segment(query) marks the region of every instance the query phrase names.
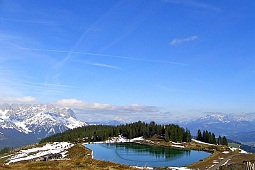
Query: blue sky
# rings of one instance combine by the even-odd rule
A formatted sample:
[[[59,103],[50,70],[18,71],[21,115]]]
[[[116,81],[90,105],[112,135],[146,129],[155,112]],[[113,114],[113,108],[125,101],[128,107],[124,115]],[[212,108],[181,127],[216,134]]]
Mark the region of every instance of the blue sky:
[[[255,88],[255,30],[255,2],[250,0],[244,1],[231,1],[227,0],[213,1],[185,0],[122,0],[111,0],[103,1],[99,0],[73,1],[69,0],[59,1],[46,0],[42,1],[30,1],[0,0],[0,102],[17,103],[51,103],[73,108],[77,111],[79,118],[86,121],[117,120],[123,121],[148,120],[164,121],[189,119],[207,114],[208,112],[219,113],[232,113],[237,114],[254,112]]]

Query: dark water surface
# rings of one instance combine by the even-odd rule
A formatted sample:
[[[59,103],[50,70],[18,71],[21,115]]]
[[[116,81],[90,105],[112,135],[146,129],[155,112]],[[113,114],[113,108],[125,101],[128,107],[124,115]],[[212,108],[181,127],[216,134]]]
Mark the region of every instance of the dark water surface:
[[[143,166],[152,167],[163,167],[184,166],[196,162],[209,156],[210,153],[202,151],[190,150],[178,149],[168,148],[170,147],[151,146],[142,144],[132,143],[113,143],[109,144],[105,143],[99,143],[95,144],[90,144],[84,145],[93,151],[93,158],[99,160],[107,161],[134,166],[138,166],[145,167]]]

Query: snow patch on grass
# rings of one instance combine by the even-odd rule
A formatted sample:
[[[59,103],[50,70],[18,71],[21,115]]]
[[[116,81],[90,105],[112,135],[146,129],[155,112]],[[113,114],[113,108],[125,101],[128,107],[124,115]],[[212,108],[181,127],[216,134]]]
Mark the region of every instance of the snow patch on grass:
[[[194,139],[191,140],[197,143],[209,145],[216,146],[215,144],[212,144],[204,142]]]
[[[119,143],[130,142],[134,142],[144,140],[144,138],[142,137],[137,137],[132,139],[128,139],[120,135],[117,137],[113,137],[110,139],[103,142],[93,142],[96,143]]]
[[[185,147],[181,145],[171,145],[172,147],[183,148]]]
[[[62,159],[63,158],[65,157],[67,153],[67,149],[71,148],[74,144],[73,144],[66,142],[55,142],[51,144],[49,143],[48,143],[42,147],[38,147],[30,149],[25,150],[21,150],[16,154],[7,160],[10,161],[5,164],[8,165],[11,163],[13,163],[21,161],[31,160],[49,155],[58,153],[62,155]]]
[[[246,154],[247,154],[249,153],[243,150],[241,148],[239,153]]]
[[[228,154],[230,152],[228,151],[225,151],[221,153],[225,154]]]
[[[213,160],[214,165],[215,164],[218,164],[219,163],[218,160]]]
[[[233,151],[238,150],[240,148],[229,147],[230,150]]]

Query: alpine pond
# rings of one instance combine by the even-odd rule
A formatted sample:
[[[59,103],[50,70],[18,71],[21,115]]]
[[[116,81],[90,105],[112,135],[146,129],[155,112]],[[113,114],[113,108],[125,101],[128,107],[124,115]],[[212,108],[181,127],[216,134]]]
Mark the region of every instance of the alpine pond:
[[[147,167],[162,167],[181,166],[185,166],[192,163],[196,162],[209,156],[211,154],[203,151],[189,150],[179,149],[175,149],[167,147],[153,146],[135,143],[95,143],[93,144],[86,144],[85,146],[93,151],[93,158],[100,160],[107,161],[134,166]]]

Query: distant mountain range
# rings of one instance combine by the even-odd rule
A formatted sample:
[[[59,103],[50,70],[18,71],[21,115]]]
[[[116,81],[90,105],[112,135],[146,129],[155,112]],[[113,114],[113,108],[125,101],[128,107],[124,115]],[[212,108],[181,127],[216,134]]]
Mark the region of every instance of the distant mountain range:
[[[87,123],[77,120],[74,112],[71,108],[59,107],[53,105],[41,104],[36,104],[32,105],[28,104],[0,104],[0,149],[7,146],[12,147],[17,147],[39,141],[40,139],[60,132],[90,124],[114,125],[115,126],[123,123],[116,120],[101,122],[91,122]],[[227,138],[238,142],[255,144],[255,122],[253,118],[249,117],[234,116],[233,114],[228,115],[224,114],[208,114],[207,116],[184,122],[174,122],[183,127],[187,127],[191,132],[193,136],[196,136],[198,129],[203,130],[207,130],[215,133],[216,137],[219,135],[223,136],[224,134]]]
[[[207,130],[211,132],[215,133],[216,137],[218,137],[218,135],[225,136],[229,139],[232,139],[239,142],[246,142],[244,143],[250,142],[254,142],[255,144],[255,122],[253,118],[244,116],[236,116],[232,114],[209,114],[204,117],[199,118],[183,122],[172,122],[179,125],[183,127],[187,127],[191,132],[193,136],[197,136],[197,130],[199,129],[203,131],[203,130]],[[110,121],[100,122],[89,122],[92,124],[113,125],[115,126],[124,123],[114,120]],[[167,123],[171,123],[169,122],[164,122]]]
[[[52,135],[56,133],[62,132],[67,130],[86,125],[87,124],[76,119],[75,114],[72,109],[50,105],[46,105],[38,104],[34,105],[22,104],[11,104],[13,105],[5,104],[1,104],[0,107],[0,149],[7,146],[12,147],[17,147],[35,142],[44,137]]]
[[[255,122],[252,118],[248,117],[235,116],[232,114],[208,114],[207,116],[193,120],[185,122],[179,123],[181,126],[186,127],[191,130],[192,135],[196,135],[198,129],[203,130],[207,130],[215,133],[216,136],[220,135],[222,136],[224,135],[228,137],[226,138],[232,139],[239,142],[255,142]]]
[[[86,122],[90,125],[107,125],[116,126],[121,124],[125,124],[125,123],[115,120],[109,120],[111,121],[107,121],[95,122]]]

